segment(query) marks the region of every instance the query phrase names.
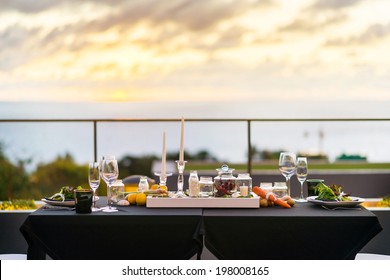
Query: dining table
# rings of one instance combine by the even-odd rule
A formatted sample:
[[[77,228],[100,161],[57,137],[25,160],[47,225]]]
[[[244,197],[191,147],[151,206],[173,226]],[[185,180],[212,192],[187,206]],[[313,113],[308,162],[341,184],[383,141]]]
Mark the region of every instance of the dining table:
[[[188,259],[197,254],[199,259],[203,248],[201,231],[202,219],[202,209],[150,209],[143,206],[118,206],[118,212],[95,212],[87,214],[78,214],[74,210],[54,209],[46,210],[42,208],[30,214],[22,225],[20,229],[28,244],[27,259],[45,259],[47,254],[51,259],[74,260],[84,259],[91,260],[106,259],[123,260],[140,259],[144,260],[173,259]],[[97,207],[103,207],[107,197],[100,197],[97,203]]]
[[[330,210],[308,202],[304,203],[297,203],[292,207],[288,209],[280,207],[272,207],[256,209],[203,209],[203,223],[205,239],[203,244],[219,259],[235,259],[239,260],[252,259],[283,260],[333,260],[354,259],[357,253],[375,236],[382,230],[378,218],[371,212],[362,206]]]
[[[356,254],[374,237],[382,230],[378,219],[372,212],[361,206],[353,207],[346,209],[328,210],[308,202],[306,203],[297,203],[288,210],[278,206],[263,208],[149,208],[143,206],[118,206],[119,211],[114,213],[96,212],[89,214],[79,214],[71,210],[51,210],[39,209],[29,215],[20,229],[28,244],[27,259],[45,259],[46,255],[53,259],[189,259],[195,256],[200,260],[204,246],[219,259],[238,260],[252,259],[283,260],[331,260],[354,259]],[[105,201],[102,197],[99,202]]]

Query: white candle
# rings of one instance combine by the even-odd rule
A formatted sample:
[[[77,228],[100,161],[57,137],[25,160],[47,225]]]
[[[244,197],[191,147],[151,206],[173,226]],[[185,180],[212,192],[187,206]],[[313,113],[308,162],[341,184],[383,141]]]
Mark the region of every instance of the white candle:
[[[161,175],[163,177],[165,177],[166,173],[166,133],[164,130],[163,135],[163,141],[162,154],[162,158]]]
[[[240,192],[241,196],[248,196],[248,186],[241,186],[240,188]]]
[[[182,115],[181,124],[181,135],[180,148],[179,161],[182,162],[184,161],[184,119]]]

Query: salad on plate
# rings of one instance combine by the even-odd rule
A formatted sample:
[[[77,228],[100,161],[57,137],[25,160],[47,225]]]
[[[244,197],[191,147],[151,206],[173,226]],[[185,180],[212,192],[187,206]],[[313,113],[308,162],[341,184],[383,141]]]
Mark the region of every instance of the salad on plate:
[[[328,186],[321,182],[321,183],[317,184],[317,186],[315,192],[318,196],[317,195],[316,200],[327,201],[351,201],[351,199],[350,194],[346,193],[342,190],[343,186],[334,184],[330,186]]]
[[[342,185],[334,185],[328,186],[322,183],[319,183],[316,188],[316,192],[317,196],[311,196],[307,198],[308,201],[323,207],[335,208],[339,208],[356,206],[364,202],[364,199],[358,197],[350,196],[350,194],[346,193],[342,190]]]
[[[74,190],[78,189],[82,189],[82,187],[81,186],[75,187],[64,186],[63,188],[62,186],[60,192],[53,195],[49,197],[45,197],[46,200],[56,201],[60,201],[63,202],[67,200],[74,200]]]

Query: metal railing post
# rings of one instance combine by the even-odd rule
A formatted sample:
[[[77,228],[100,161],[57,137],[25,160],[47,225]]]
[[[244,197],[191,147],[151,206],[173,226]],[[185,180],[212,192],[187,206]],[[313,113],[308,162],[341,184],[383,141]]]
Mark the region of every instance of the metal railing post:
[[[97,122],[95,119],[93,122],[93,136],[94,134],[93,138],[94,144],[93,143],[94,155],[94,162],[97,162]]]
[[[251,174],[252,168],[252,154],[251,137],[251,120],[247,120],[247,141],[248,149],[247,166],[247,171],[250,175]]]

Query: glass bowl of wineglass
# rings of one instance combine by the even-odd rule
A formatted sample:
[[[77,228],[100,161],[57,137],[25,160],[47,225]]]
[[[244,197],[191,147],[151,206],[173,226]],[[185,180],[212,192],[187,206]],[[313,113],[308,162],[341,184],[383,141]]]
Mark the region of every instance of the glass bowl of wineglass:
[[[112,184],[116,181],[119,175],[119,170],[117,161],[114,156],[108,155],[110,156],[104,156],[101,162],[101,168],[100,172],[101,176],[106,183],[108,188],[107,193],[107,207],[104,208],[103,212],[114,212],[119,211],[114,207],[112,207],[112,200],[110,199],[111,189]]]
[[[295,154],[291,152],[281,152],[279,158],[279,169],[282,174],[286,179],[286,183],[288,190],[288,195],[292,195],[290,193],[291,190],[290,185],[290,178],[295,174],[296,170],[296,154]]]
[[[92,212],[96,212],[101,210],[101,209],[96,207],[96,191],[98,188],[100,184],[100,167],[98,162],[91,162],[89,163],[88,176],[89,184],[91,188],[93,191],[93,201]]]
[[[303,183],[305,182],[308,175],[308,171],[307,158],[305,157],[298,157],[296,165],[296,172],[297,178],[300,183],[300,195],[299,199],[295,200],[298,202],[306,202],[308,201],[304,198],[303,191]]]

